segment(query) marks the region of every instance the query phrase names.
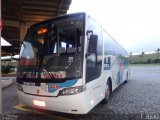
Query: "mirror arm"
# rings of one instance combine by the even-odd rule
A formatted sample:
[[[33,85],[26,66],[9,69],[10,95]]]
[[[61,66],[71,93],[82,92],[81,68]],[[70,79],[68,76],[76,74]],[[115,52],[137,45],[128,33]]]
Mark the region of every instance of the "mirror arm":
[[[90,53],[86,53],[85,56],[86,59],[89,55],[90,57]]]
[[[11,59],[18,61],[20,60],[17,58],[13,58],[15,57],[11,56]]]
[[[87,34],[91,33],[93,34],[93,30],[88,30],[86,34],[89,35]]]

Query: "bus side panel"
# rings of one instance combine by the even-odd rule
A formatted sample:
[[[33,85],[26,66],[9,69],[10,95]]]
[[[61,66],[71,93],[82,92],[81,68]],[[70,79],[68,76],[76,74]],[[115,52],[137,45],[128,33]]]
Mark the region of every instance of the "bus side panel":
[[[103,78],[107,80],[109,78],[111,78],[112,82],[112,91],[114,90],[126,80],[126,77],[128,69],[128,65],[124,63],[126,62],[125,61],[119,57],[114,56],[110,55],[108,55],[103,58],[105,59],[110,59],[110,62],[106,63],[104,61],[103,69],[104,67],[104,73],[103,73],[106,77]]]
[[[112,65],[111,69],[112,73],[112,82],[114,82],[114,84],[112,90],[116,89],[116,88],[122,84],[126,79],[127,74],[128,70],[128,63],[125,62],[128,62],[124,59],[120,57],[112,56],[111,59],[112,63],[111,67]]]
[[[100,75],[102,76],[97,79],[93,80],[93,81],[86,84],[86,88],[90,91],[90,102],[91,108],[92,108],[98,104],[104,97],[105,93],[104,95],[105,89],[105,83],[104,85],[105,80],[103,76],[104,75]]]

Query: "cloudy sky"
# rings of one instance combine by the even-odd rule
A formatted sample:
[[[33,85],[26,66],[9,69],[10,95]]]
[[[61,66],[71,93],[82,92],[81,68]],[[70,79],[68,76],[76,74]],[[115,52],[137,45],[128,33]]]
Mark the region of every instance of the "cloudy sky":
[[[129,52],[137,53],[138,52],[147,52],[154,51],[158,48],[160,48],[160,0],[72,0],[72,3],[68,12],[69,13],[85,11],[95,18],[98,22],[102,24],[108,33],[114,38]]]

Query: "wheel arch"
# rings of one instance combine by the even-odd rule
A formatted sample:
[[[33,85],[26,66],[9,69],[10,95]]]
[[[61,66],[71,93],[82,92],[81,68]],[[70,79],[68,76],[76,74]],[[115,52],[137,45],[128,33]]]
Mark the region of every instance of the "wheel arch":
[[[126,76],[126,80],[130,79],[129,78],[129,71],[127,69]]]
[[[112,79],[113,78],[109,77],[108,76],[107,83],[109,83],[111,92],[112,92]]]

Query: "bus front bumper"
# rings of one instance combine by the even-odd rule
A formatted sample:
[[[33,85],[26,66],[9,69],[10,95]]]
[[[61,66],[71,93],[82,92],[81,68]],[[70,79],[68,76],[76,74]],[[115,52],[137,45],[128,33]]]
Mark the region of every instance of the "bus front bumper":
[[[90,103],[90,93],[86,91],[78,94],[65,96],[51,97],[47,97],[37,96],[26,94],[24,92],[17,90],[18,96],[20,101],[26,105],[32,107],[48,110],[60,112],[76,114],[86,114],[90,111],[92,107]],[[45,106],[41,106],[35,105],[33,101],[43,101],[45,104]]]

